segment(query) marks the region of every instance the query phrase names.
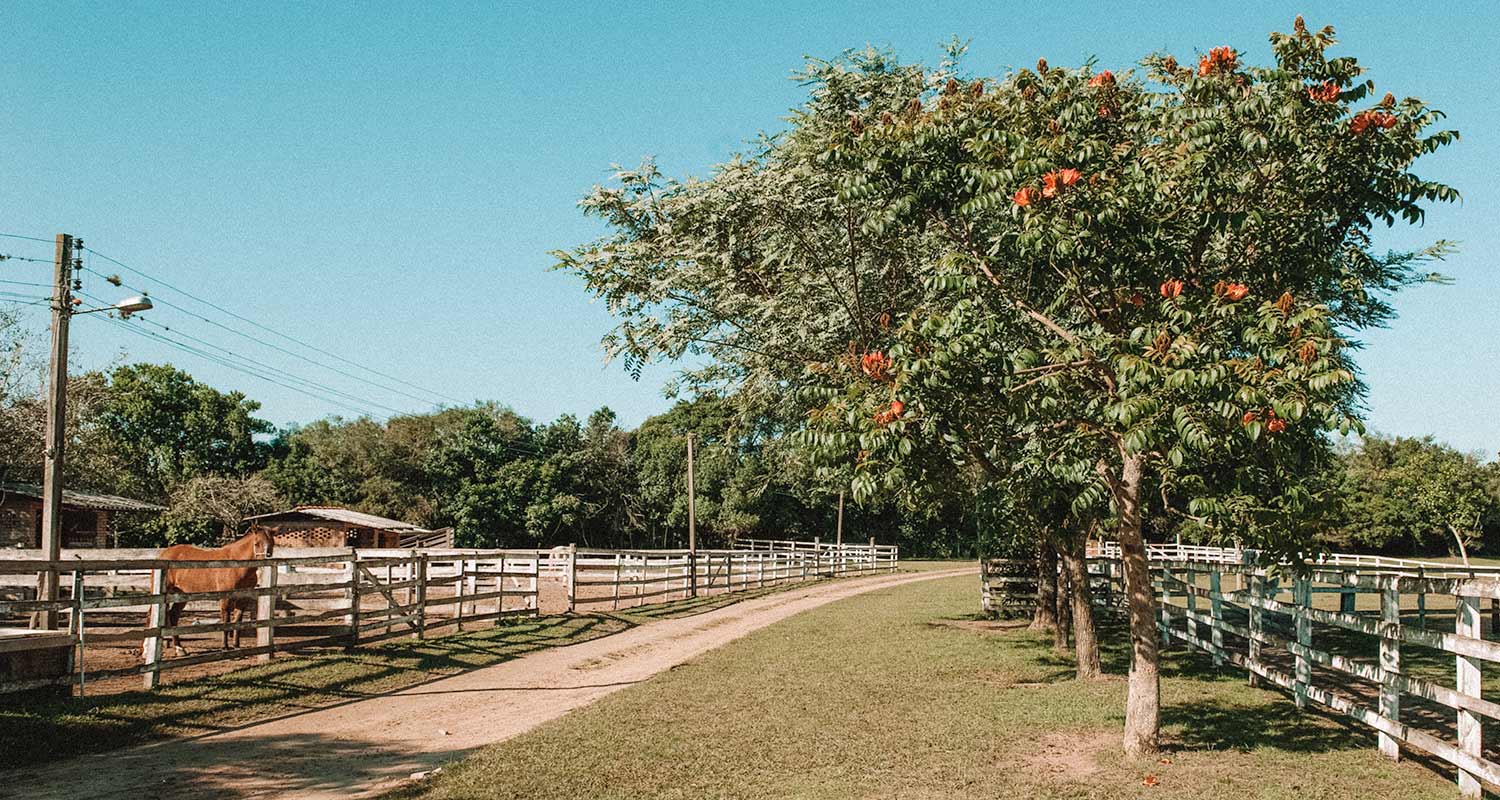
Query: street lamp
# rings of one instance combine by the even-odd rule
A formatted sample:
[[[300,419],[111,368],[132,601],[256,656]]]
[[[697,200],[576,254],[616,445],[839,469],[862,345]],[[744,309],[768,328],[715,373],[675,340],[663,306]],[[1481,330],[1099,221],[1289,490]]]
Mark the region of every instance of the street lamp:
[[[47,564],[39,574],[37,599],[53,603],[59,598],[57,563],[60,559],[62,504],[62,472],[64,455],[69,323],[72,316],[103,311],[116,311],[123,318],[153,308],[150,299],[145,294],[124,299],[111,306],[76,311],[73,298],[74,272],[82,267],[75,254],[83,243],[66,234],[56,236],[55,281],[51,323],[51,346],[46,426],[45,430],[41,543]],[[37,612],[32,627],[44,629],[57,628],[57,613],[54,607],[48,606]]]

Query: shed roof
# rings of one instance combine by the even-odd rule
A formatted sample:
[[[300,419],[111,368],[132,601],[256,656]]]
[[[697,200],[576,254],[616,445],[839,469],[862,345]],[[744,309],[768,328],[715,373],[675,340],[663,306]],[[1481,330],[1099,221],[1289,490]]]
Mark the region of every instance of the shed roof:
[[[358,527],[406,532],[421,531],[425,529],[407,522],[386,518],[341,507],[315,506],[298,506],[290,510],[259,515],[247,518],[247,522],[257,522],[274,521],[278,519],[289,520],[305,517],[341,522]]]
[[[84,493],[63,489],[63,507],[87,510],[120,511],[164,511],[165,507],[151,503],[114,495]],[[35,484],[12,482],[0,483],[0,493],[8,493],[41,500],[43,495],[41,487]]]

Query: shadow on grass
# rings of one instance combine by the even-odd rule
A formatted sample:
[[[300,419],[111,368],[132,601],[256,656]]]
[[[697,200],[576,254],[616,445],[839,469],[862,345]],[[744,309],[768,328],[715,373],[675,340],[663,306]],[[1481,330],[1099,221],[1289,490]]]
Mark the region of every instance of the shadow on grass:
[[[578,643],[624,631],[637,624],[627,619],[596,615],[515,620],[493,628],[420,641],[402,640],[367,646],[354,651],[295,656],[218,675],[189,680],[152,691],[143,690],[99,697],[48,697],[38,695],[11,697],[0,711],[0,769],[34,765],[88,753],[94,753],[169,736],[203,736],[251,724],[359,701],[420,685],[474,669],[502,663],[541,649]]]

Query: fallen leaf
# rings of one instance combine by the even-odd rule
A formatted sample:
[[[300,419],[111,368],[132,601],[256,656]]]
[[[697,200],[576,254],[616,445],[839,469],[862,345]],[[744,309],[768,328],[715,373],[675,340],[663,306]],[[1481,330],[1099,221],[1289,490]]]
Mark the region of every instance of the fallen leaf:
[[[1156,775],[1148,774],[1143,778],[1143,785],[1150,787],[1158,786],[1159,780]]]

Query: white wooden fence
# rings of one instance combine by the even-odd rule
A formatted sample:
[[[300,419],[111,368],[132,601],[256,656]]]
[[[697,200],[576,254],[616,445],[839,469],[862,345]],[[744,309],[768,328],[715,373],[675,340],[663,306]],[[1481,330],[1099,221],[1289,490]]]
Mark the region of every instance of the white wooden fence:
[[[1423,752],[1454,766],[1463,797],[1480,797],[1483,787],[1500,788],[1500,752],[1484,749],[1483,722],[1500,720],[1500,704],[1483,697],[1482,666],[1500,661],[1500,582],[1497,568],[1342,555],[1321,559],[1301,575],[1284,568],[1242,563],[1246,556],[1235,549],[1152,546],[1151,572],[1158,599],[1158,628],[1165,644],[1182,643],[1211,655],[1216,665],[1230,664],[1248,671],[1252,684],[1278,687],[1289,692],[1299,708],[1313,703],[1376,731],[1380,753],[1396,760],[1403,746]],[[1116,548],[1093,548],[1089,564],[1096,603],[1112,608],[1123,598],[1123,575]],[[991,560],[982,572],[991,575],[981,583],[986,608],[999,611],[1010,582],[995,577],[1025,573],[1022,565]],[[1486,638],[1480,607],[1487,599],[1494,615]]]
[[[162,672],[218,661],[254,657],[269,661],[276,652],[359,645],[396,637],[423,638],[434,630],[497,623],[504,618],[540,616],[544,594],[555,599],[554,611],[614,609],[820,578],[892,571],[898,566],[895,548],[849,545],[838,548],[758,540],[755,549],[684,551],[618,551],[575,548],[484,550],[287,549],[273,558],[235,561],[162,561],[154,551],[69,550],[57,561],[43,561],[38,551],[0,551],[0,589],[16,599],[0,594],[0,619],[22,624],[26,615],[50,608],[66,618],[76,646],[68,676],[0,681],[0,693],[57,685],[87,686],[87,682],[140,674],[146,688],[158,686]],[[165,592],[167,569],[254,568],[259,574],[254,589],[185,593]],[[179,620],[178,625],[167,625],[168,607],[175,603],[210,604],[216,609],[224,599],[253,606],[256,612],[237,622]],[[174,657],[167,651],[169,638],[227,632],[253,636],[254,645],[233,650],[195,640],[199,652]],[[90,668],[87,647],[139,647],[140,662],[100,669]],[[63,576],[59,601],[32,600],[37,572],[50,568]]]

